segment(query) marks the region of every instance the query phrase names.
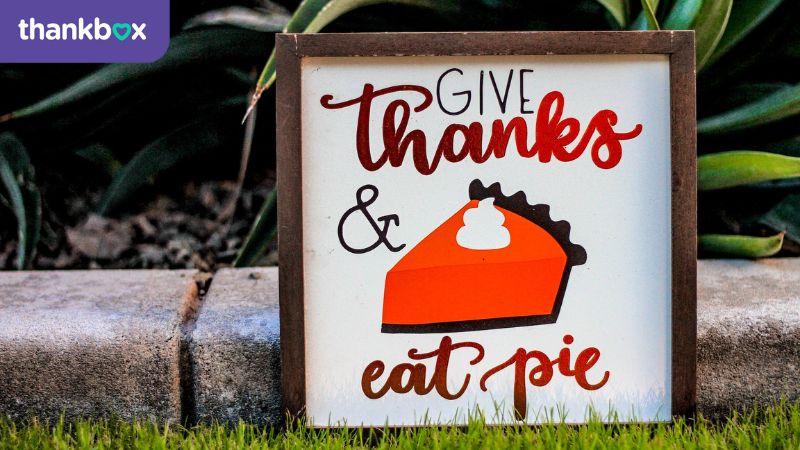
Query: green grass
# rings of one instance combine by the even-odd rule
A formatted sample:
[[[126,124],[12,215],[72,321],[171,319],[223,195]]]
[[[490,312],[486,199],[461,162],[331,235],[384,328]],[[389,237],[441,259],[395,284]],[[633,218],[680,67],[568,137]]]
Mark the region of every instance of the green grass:
[[[313,430],[300,426],[293,426],[287,431],[242,424],[230,427],[216,425],[185,428],[144,421],[134,423],[112,420],[77,422],[71,425],[62,421],[54,425],[48,425],[35,420],[16,425],[8,420],[0,419],[0,449],[72,449],[138,448],[143,449],[201,448],[233,449],[237,448],[423,448],[427,449],[468,448],[492,449],[497,448],[534,448],[551,449],[574,448],[597,449],[613,448],[682,449],[702,448],[719,449],[800,449],[800,403],[781,403],[773,407],[734,414],[726,421],[714,422],[702,418],[686,421],[680,420],[671,425],[606,425],[595,423],[581,426],[551,425],[536,427],[509,426],[503,427],[487,427],[477,420],[462,428],[425,428],[387,432],[376,430]]]

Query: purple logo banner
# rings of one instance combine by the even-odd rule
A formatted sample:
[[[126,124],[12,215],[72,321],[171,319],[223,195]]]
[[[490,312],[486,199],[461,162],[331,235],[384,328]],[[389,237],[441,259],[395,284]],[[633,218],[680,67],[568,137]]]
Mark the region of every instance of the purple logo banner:
[[[169,0],[0,0],[0,63],[104,63],[119,62],[142,63],[152,62],[163,56],[169,44]]]

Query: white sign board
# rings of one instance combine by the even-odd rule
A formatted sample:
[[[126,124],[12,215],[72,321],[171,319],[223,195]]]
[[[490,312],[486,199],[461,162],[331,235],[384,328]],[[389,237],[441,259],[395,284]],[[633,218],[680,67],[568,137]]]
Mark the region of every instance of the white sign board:
[[[530,55],[304,57],[300,63],[300,165],[305,414],[314,425],[404,426],[425,423],[463,423],[479,411],[492,423],[563,421],[579,424],[593,415],[606,419],[664,421],[672,417],[672,168],[670,56],[666,54]]]

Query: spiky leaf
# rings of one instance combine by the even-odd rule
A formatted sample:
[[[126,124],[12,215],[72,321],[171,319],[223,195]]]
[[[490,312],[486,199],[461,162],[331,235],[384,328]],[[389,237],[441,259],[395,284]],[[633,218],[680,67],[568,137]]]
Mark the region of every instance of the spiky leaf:
[[[800,84],[781,89],[756,101],[746,104],[721,114],[699,120],[697,127],[698,133],[705,134],[722,134],[745,129],[768,123],[774,122],[791,116],[800,113]]]
[[[722,256],[748,258],[759,258],[768,257],[774,255],[780,251],[783,244],[784,233],[780,233],[776,235],[767,237],[757,237],[738,235],[708,234],[700,235],[699,240],[699,252],[717,256]]]
[[[642,6],[642,10],[638,16],[629,24],[629,29],[634,30],[649,30],[655,29],[648,16],[648,9],[653,12],[653,19],[655,19],[655,12],[659,5],[659,0],[641,0]]]
[[[194,65],[210,65],[223,62],[236,62],[248,59],[242,49],[246,47],[242,43],[264,34],[236,28],[208,27],[187,31],[172,38],[166,54],[156,62],[149,64],[114,64],[105,66],[90,74],[64,89],[51,95],[36,103],[0,117],[0,122],[34,116],[66,107],[80,101],[100,94],[116,92],[120,87],[129,83],[168,73],[172,73],[183,68]]]
[[[777,231],[783,231],[787,235],[784,237],[800,245],[800,194],[793,194],[787,196],[774,207],[757,220],[759,223],[767,226]]]
[[[364,6],[386,3],[405,4],[430,8],[441,11],[452,11],[456,6],[451,0],[303,0],[287,24],[283,31],[291,33],[314,33],[319,31],[327,25],[345,13]],[[262,95],[276,80],[275,53],[274,48],[259,77],[248,114]]]
[[[126,164],[115,173],[109,186],[95,209],[98,214],[107,215],[117,209],[121,204],[158,175],[189,159],[223,146],[226,133],[218,127],[217,121],[200,119],[187,124],[157,139],[144,147]],[[244,98],[236,98],[221,107],[243,107],[245,102]]]
[[[234,263],[234,267],[245,267],[254,265],[270,246],[277,233],[277,219],[276,215],[277,195],[277,189],[273,189],[265,201],[254,222]]]
[[[800,158],[763,152],[749,151],[732,151],[705,155],[698,158],[698,190],[711,190],[727,188],[772,180],[800,177]]]
[[[626,27],[628,19],[628,6],[626,0],[597,0],[601,5],[605,7],[621,28]]]
[[[17,246],[17,258],[16,265],[18,269],[25,269],[30,268],[38,241],[41,227],[41,197],[34,180],[34,173],[26,149],[13,133],[0,133],[0,179],[7,194],[9,203],[17,220],[18,239]]]
[[[660,28],[655,12],[654,0],[641,0],[642,7],[644,16],[646,20],[648,29],[651,30],[660,30]]]
[[[696,21],[698,14],[703,4],[703,0],[683,0],[676,3],[662,24],[665,29],[680,30],[690,29]]]
[[[281,30],[284,28],[289,19],[289,15],[281,7],[274,7],[267,9],[257,9],[234,5],[204,12],[198,15],[193,17],[184,24],[183,30],[201,27],[226,25],[263,32],[273,32]]]
[[[733,3],[728,24],[715,50],[706,63],[711,64],[725,54],[755,28],[760,24],[781,4],[782,0],[746,0],[744,1],[738,1]]]
[[[696,33],[696,46],[697,70],[700,71],[706,64],[717,47],[724,33],[728,23],[732,6],[732,0],[708,0],[704,1],[696,20],[694,26]]]

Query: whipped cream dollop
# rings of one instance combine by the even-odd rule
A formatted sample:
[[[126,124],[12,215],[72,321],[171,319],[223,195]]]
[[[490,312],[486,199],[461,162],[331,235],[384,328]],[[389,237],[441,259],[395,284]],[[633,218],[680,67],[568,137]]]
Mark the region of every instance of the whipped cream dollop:
[[[464,226],[459,229],[456,236],[457,243],[462,247],[475,250],[492,250],[506,247],[511,243],[510,231],[504,226],[505,216],[494,205],[494,197],[487,197],[479,202],[477,207],[466,210],[463,216]]]

